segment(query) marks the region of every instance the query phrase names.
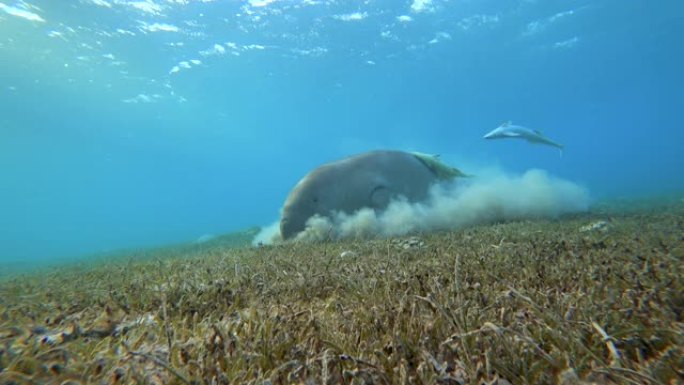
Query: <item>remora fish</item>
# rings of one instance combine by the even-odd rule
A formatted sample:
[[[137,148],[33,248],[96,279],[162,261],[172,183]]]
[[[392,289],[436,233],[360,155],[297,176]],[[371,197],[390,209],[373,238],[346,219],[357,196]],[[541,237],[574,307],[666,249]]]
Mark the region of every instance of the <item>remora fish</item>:
[[[548,138],[540,131],[513,124],[509,121],[501,125],[484,136],[483,139],[499,139],[514,138],[523,139],[531,143],[543,144],[555,147],[563,151],[564,145],[558,143]]]

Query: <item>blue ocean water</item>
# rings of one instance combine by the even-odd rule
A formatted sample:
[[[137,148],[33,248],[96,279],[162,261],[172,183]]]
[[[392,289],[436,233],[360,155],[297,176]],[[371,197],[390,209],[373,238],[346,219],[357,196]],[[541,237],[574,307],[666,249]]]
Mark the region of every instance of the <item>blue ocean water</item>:
[[[678,193],[684,190],[681,113],[684,109],[684,43],[684,2],[677,0],[470,0],[346,1],[324,0],[136,0],[2,1],[0,10],[0,267],[33,266],[70,256],[191,241],[205,234],[218,234],[273,222],[288,192],[307,171],[322,163],[370,149],[393,148],[442,154],[444,160],[462,169],[495,167],[513,175],[535,168],[585,187],[593,199]],[[481,136],[508,120],[540,131],[566,146],[561,157],[556,149],[513,140],[485,141]]]

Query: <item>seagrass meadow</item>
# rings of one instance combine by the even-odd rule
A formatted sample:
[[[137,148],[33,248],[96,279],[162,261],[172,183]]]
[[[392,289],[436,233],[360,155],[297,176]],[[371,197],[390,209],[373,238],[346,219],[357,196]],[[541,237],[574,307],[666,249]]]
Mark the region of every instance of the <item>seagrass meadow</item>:
[[[0,282],[0,384],[509,384],[684,384],[684,205],[680,200],[656,207],[642,206],[625,211],[618,207],[596,206],[588,213],[554,220],[536,220],[484,225],[451,231],[375,240],[352,240],[256,247],[222,243],[163,249],[143,253],[131,252],[106,261],[2,278]]]

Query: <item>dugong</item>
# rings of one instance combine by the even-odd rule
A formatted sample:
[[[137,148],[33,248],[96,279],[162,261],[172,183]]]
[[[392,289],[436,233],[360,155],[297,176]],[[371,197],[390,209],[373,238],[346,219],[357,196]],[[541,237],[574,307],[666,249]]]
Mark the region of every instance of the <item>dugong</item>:
[[[392,199],[402,196],[412,202],[420,201],[426,198],[431,185],[441,180],[447,180],[467,176],[460,171],[441,162],[436,156],[392,150],[381,150],[363,153],[319,166],[310,172],[298,182],[287,198],[282,209],[280,231],[283,239],[292,238],[305,229],[307,220],[315,215],[328,216],[335,212],[353,213],[362,208],[369,208],[380,210],[386,208]]]

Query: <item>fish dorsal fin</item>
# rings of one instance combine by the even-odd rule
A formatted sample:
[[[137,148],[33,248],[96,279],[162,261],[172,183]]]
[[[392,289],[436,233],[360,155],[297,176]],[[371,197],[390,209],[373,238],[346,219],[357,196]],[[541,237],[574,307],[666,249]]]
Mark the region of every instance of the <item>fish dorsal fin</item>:
[[[535,129],[532,130],[532,131],[539,135],[542,135],[543,137],[543,132],[539,130]]]
[[[507,127],[512,125],[512,121],[508,120],[509,121],[505,121],[504,124],[503,122],[501,126],[503,127]]]

